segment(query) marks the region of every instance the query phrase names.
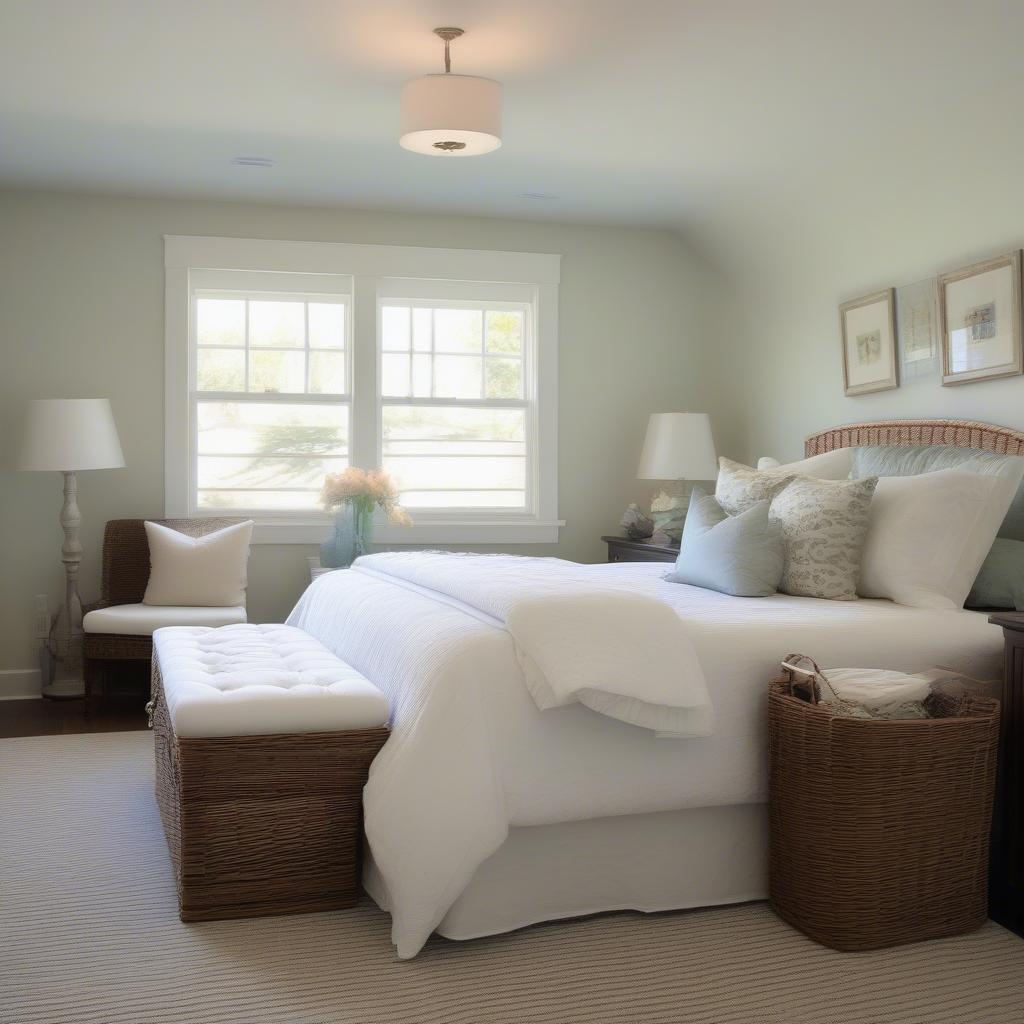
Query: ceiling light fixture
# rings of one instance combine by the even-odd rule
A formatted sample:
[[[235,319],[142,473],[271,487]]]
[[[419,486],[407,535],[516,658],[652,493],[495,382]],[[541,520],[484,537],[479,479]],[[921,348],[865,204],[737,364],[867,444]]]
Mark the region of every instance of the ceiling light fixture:
[[[433,30],[444,42],[445,72],[427,75],[406,82],[401,95],[401,146],[417,153],[440,156],[468,156],[484,154],[501,146],[501,84],[488,78],[451,74],[450,43],[464,34],[461,28],[443,27]]]

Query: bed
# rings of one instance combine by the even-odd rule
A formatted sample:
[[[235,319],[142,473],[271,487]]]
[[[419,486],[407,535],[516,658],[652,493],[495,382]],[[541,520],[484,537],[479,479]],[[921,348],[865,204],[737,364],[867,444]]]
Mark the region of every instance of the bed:
[[[890,668],[912,672],[939,666],[983,680],[999,677],[1002,637],[981,612],[908,608],[877,600],[834,602],[794,597],[736,598],[662,580],[666,567],[653,562],[583,566],[563,562],[566,586],[588,586],[648,597],[672,609],[687,627],[714,706],[715,724],[709,734],[673,740],[575,704],[541,710],[530,696],[513,640],[495,609],[462,602],[371,561],[344,572],[322,575],[305,593],[288,620],[312,634],[383,689],[392,703],[392,736],[373,765],[364,796],[368,849],[363,882],[373,898],[393,915],[392,939],[401,958],[413,957],[433,931],[457,940],[501,932],[545,920],[619,909],[654,911],[747,901],[767,895],[765,688],[781,657],[792,650],[813,653],[822,664]],[[860,444],[944,444],[1024,455],[1024,435],[1000,428],[936,421],[896,422],[835,429],[807,439],[807,454]],[[547,558],[536,563],[538,577],[554,569]]]

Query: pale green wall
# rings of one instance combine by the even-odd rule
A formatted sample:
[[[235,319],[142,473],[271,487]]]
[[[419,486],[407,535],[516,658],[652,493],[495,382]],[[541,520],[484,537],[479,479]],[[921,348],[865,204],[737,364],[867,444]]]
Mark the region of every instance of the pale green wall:
[[[1021,152],[969,173],[935,167],[929,177],[913,183],[891,179],[887,166],[862,177],[775,188],[745,208],[738,205],[713,226],[704,240],[727,279],[728,308],[736,327],[715,350],[710,380],[723,428],[718,438],[722,452],[746,461],[769,454],[784,459],[800,457],[806,434],[837,424],[887,418],[971,418],[1024,429],[1024,376],[943,388],[939,375],[905,380],[898,389],[850,398],[843,396],[838,303],[888,287],[908,284],[1024,246],[1024,213],[1020,201],[1020,168],[1024,153],[1024,135],[1012,143]]]
[[[702,381],[703,313],[714,284],[677,234],[666,231],[556,225],[526,222],[260,205],[101,197],[14,191],[0,193],[0,438],[6,447],[0,506],[0,670],[32,666],[32,595],[46,592],[55,606],[62,589],[59,475],[11,472],[9,459],[25,402],[32,397],[109,396],[117,419],[128,469],[80,474],[80,499],[84,522],[83,597],[97,595],[101,526],[108,518],[158,516],[163,512],[163,234],[197,234],[553,252],[563,254],[560,302],[560,515],[567,521],[559,544],[533,550],[585,561],[603,558],[599,535],[614,530],[625,503],[650,494],[633,476],[649,411],[710,408]],[[309,547],[260,545],[253,550],[250,571],[250,615],[257,621],[283,618],[306,583]]]

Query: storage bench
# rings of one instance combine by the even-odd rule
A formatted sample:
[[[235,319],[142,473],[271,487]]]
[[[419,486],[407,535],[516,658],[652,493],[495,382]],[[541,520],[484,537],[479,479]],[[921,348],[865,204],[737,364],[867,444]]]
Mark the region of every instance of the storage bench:
[[[362,791],[371,762],[387,738],[388,702],[376,687],[304,632],[289,626],[245,624],[213,628],[171,627],[154,633],[151,721],[155,733],[156,795],[176,877],[181,920],[190,921],[320,911],[353,906],[359,898],[362,833]]]

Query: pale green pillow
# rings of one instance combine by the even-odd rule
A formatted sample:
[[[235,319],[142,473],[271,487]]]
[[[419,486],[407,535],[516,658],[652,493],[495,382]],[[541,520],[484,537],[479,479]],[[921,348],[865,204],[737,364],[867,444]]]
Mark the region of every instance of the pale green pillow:
[[[967,607],[976,608],[1024,611],[1024,542],[1005,538],[997,538],[983,564],[966,602]]]
[[[664,579],[742,597],[763,597],[776,593],[784,568],[782,528],[769,520],[769,501],[759,501],[734,517],[726,513],[715,498],[694,487],[691,496],[675,570]]]

